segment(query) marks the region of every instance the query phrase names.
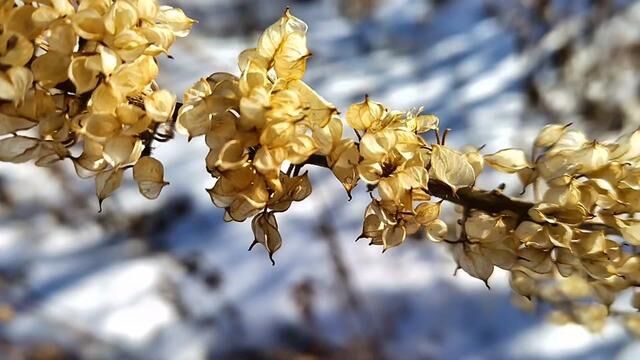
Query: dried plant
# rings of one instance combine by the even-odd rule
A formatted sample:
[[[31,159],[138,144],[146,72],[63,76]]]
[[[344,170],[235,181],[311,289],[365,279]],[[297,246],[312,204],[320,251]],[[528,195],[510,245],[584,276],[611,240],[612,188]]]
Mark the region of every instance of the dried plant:
[[[176,106],[175,95],[156,86],[157,57],[168,51],[176,36],[186,36],[194,22],[179,9],[158,6],[155,0],[91,1],[43,0],[32,2],[3,1],[0,8],[2,31],[0,45],[0,131],[5,137],[0,140],[0,160],[19,163],[33,160],[42,167],[67,157],[73,160],[79,176],[94,176],[100,203],[120,186],[124,172],[131,168],[143,196],[157,198],[165,183],[162,164],[151,156],[151,142],[170,140],[173,128],[191,138],[204,135],[209,149],[205,168],[217,180],[209,192],[214,205],[225,209],[226,221],[242,221],[251,218],[255,244],[262,244],[272,256],[283,245],[275,215],[308,197],[313,189],[303,166],[314,165],[329,168],[349,194],[361,180],[372,199],[364,214],[362,236],[385,251],[402,244],[407,236],[424,229],[430,240],[450,245],[459,268],[487,283],[496,266],[511,272],[513,290],[525,301],[545,301],[556,306],[555,320],[579,322],[597,331],[609,315],[621,315],[630,330],[640,334],[640,314],[613,311],[608,308],[621,293],[640,284],[640,258],[634,250],[640,243],[640,220],[634,217],[640,205],[640,130],[608,143],[593,140],[565,125],[548,125],[536,138],[532,155],[518,149],[506,149],[484,156],[478,148],[462,152],[448,146],[436,116],[422,114],[422,110],[393,111],[367,97],[348,108],[343,120],[335,107],[302,81],[310,54],[306,45],[307,25],[288,11],[261,35],[256,48],[243,51],[239,57],[240,76],[219,72],[199,81],[185,93],[183,103]],[[485,191],[475,187],[476,179],[487,166],[506,174],[517,174],[525,187],[545,191],[542,197],[530,201],[509,197],[497,190]],[[463,209],[454,240],[440,216],[441,201],[453,202]],[[343,135],[345,123],[353,129],[357,138]],[[75,143],[83,149],[79,155],[71,154]],[[35,136],[17,134],[34,128]],[[436,141],[426,140],[431,133]]]

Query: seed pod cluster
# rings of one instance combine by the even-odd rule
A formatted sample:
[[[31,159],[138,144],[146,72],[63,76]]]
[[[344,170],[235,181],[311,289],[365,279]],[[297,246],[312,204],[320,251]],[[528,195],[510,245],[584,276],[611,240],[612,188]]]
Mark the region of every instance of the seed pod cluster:
[[[164,124],[171,123],[175,104],[175,96],[166,90],[159,89],[155,82],[158,72],[156,57],[167,53],[177,37],[186,36],[194,22],[178,9],[159,5],[156,0],[40,0],[32,2],[2,1],[0,7],[1,30],[0,39],[0,135],[10,135],[0,139],[0,160],[17,163],[33,160],[42,167],[64,158],[71,158],[80,177],[95,177],[97,195],[101,202],[120,186],[124,171],[137,163],[140,158],[150,155],[145,150]],[[145,197],[155,198],[165,180],[144,173],[162,174],[162,165],[156,161],[146,161],[146,165],[138,167],[138,178],[142,178],[141,191]],[[76,143],[81,150],[73,156],[71,148]]]
[[[306,174],[299,175],[300,166],[312,155],[327,155],[333,153],[341,144],[343,126],[335,108],[302,81],[309,53],[306,44],[307,25],[287,11],[281,19],[266,30],[260,37],[256,48],[246,50],[239,57],[240,77],[225,73],[216,73],[197,82],[184,96],[184,104],[178,113],[177,130],[191,137],[205,135],[209,151],[206,160],[207,169],[217,181],[209,193],[214,204],[225,209],[225,221],[242,221],[254,216],[252,223],[257,243],[263,244],[272,255],[280,246],[280,237],[274,213],[287,210],[292,202],[304,200],[311,192],[311,184]]]
[[[439,219],[440,203],[429,202],[431,196],[428,191],[428,181],[435,168],[429,169],[432,151],[441,151],[441,146],[437,144],[429,145],[421,135],[430,131],[437,130],[439,121],[437,117],[429,115],[420,115],[418,111],[407,112],[389,111],[381,104],[373,101],[367,97],[363,102],[351,105],[346,114],[346,121],[360,136],[359,141],[354,147],[359,159],[356,168],[359,177],[372,191],[376,190],[378,196],[372,195],[372,201],[366,210],[362,236],[371,239],[371,245],[382,245],[384,250],[400,245],[408,235],[414,234],[422,227],[429,228],[436,237],[446,231],[446,224]],[[452,159],[463,158],[462,154],[446,149],[452,154]],[[472,175],[471,182],[476,179]]]
[[[431,241],[449,244],[460,269],[487,283],[496,266],[512,273],[511,285],[520,303],[528,306],[541,301],[557,305],[553,319],[579,322],[594,330],[600,329],[610,312],[608,308],[620,293],[640,283],[640,257],[628,248],[640,245],[640,221],[634,218],[640,203],[640,165],[640,130],[609,143],[588,141],[583,133],[562,125],[548,125],[535,140],[535,158],[518,149],[506,149],[484,156],[478,149],[456,150],[445,144],[446,132],[440,133],[438,117],[423,114],[421,109],[407,112],[393,111],[367,97],[348,108],[343,120],[332,105],[301,81],[309,54],[305,42],[306,25],[287,11],[282,18],[263,33],[256,48],[244,51],[239,58],[240,76],[218,73],[199,81],[186,93],[178,121],[178,130],[191,137],[205,135],[210,151],[206,161],[208,171],[218,180],[209,192],[215,205],[225,208],[225,220],[242,221],[253,216],[254,244],[263,244],[271,255],[283,245],[274,213],[287,210],[292,202],[304,200],[311,192],[310,179],[297,173],[304,165],[313,164],[329,168],[348,193],[360,182],[366,186],[372,200],[365,210],[361,237],[386,250],[402,244],[407,236],[422,231]],[[531,202],[513,199],[497,191],[485,192],[474,188],[476,180],[486,168],[518,176],[526,189],[535,188],[545,193]],[[462,214],[455,229],[450,229],[440,217],[442,200],[458,203]],[[636,314],[625,314],[625,322],[631,331],[638,332]],[[344,123],[352,128],[358,138],[343,135]],[[430,134],[435,134],[435,141],[426,141]]]

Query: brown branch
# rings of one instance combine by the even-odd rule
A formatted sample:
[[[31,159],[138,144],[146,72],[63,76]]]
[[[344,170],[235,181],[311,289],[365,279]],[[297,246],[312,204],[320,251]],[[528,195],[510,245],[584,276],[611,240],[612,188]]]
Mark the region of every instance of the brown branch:
[[[456,191],[445,183],[439,180],[431,178],[428,183],[428,190],[431,195],[444,200],[472,209],[479,210],[494,214],[504,211],[510,211],[522,218],[528,217],[527,212],[535,205],[532,203],[513,199],[500,193],[493,191],[486,191],[473,188],[462,188]],[[304,163],[327,168],[330,168],[327,162],[326,157],[318,155],[313,155]]]
[[[532,221],[528,213],[535,203],[514,199],[499,192],[495,191],[487,191],[471,187],[455,190],[445,183],[436,179],[430,178],[428,182],[428,191],[431,195],[444,200],[464,207],[467,209],[479,210],[491,214],[498,214],[505,211],[509,211],[515,214],[520,221],[528,220]],[[605,224],[595,223],[584,223],[579,226],[581,229],[591,231],[604,231],[609,235],[620,235],[618,230]],[[326,157],[319,155],[312,155],[304,164],[314,165],[321,167],[329,168]]]
[[[481,190],[471,187],[455,190],[445,183],[436,179],[429,179],[428,186],[429,193],[434,196],[453,203],[473,209],[479,210],[494,214],[506,211],[510,211],[516,214],[520,218],[528,218],[528,211],[535,205],[532,203],[513,199],[499,192]]]

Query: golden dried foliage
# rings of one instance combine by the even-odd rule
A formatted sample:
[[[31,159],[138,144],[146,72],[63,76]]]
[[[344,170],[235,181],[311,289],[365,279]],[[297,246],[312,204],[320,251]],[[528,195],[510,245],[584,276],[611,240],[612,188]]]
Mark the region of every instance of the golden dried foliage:
[[[31,2],[0,1],[0,19],[2,26],[0,45],[0,135],[8,135],[0,139],[0,160],[17,163],[34,160],[37,165],[45,166],[65,158],[72,160],[80,177],[95,177],[96,193],[101,202],[120,186],[125,170],[135,166],[136,179],[143,195],[152,198],[157,197],[164,183],[162,165],[148,156],[142,165],[138,161],[163,126],[172,121],[176,96],[159,88],[155,82],[158,72],[157,57],[167,53],[177,37],[186,36],[194,21],[185,16],[181,10],[159,5],[156,0],[54,1],[40,0]]]
[[[156,0],[40,1],[22,5],[5,0],[0,8],[3,30],[0,39],[0,135],[0,161],[14,162],[34,161],[42,167],[64,158],[72,158],[80,177],[95,176],[96,192],[101,202],[120,186],[125,170],[133,167],[133,177],[145,197],[156,198],[165,185],[163,164],[151,157],[151,140],[161,138],[163,126],[191,137],[204,136],[209,149],[205,169],[217,180],[209,192],[213,204],[225,210],[225,221],[251,221],[255,244],[263,244],[271,257],[283,245],[275,215],[309,196],[312,190],[307,173],[299,174],[306,164],[329,168],[349,195],[359,181],[366,185],[372,200],[364,211],[362,237],[385,250],[401,245],[409,235],[420,233],[431,241],[449,245],[460,269],[487,283],[496,266],[509,272],[517,303],[527,308],[539,302],[553,303],[556,310],[550,316],[553,321],[582,323],[594,331],[603,328],[608,315],[621,315],[630,332],[640,334],[640,318],[637,314],[616,312],[609,307],[624,292],[640,285],[640,257],[635,251],[640,244],[640,220],[634,216],[640,209],[640,130],[607,143],[587,139],[583,133],[562,125],[549,125],[535,138],[533,155],[518,149],[506,149],[485,156],[477,149],[459,151],[446,145],[446,132],[440,133],[438,118],[418,110],[393,111],[367,97],[347,109],[343,119],[335,107],[302,81],[310,54],[306,45],[307,25],[288,11],[259,37],[256,47],[242,52],[238,60],[240,74],[215,73],[196,82],[183,96],[183,103],[176,105],[176,96],[157,87],[154,81],[159,71],[155,57],[167,52],[177,36],[186,36],[194,22],[177,9],[157,6]],[[475,188],[476,180],[486,167],[519,177],[525,190],[532,188],[544,191],[541,197],[530,202]],[[458,225],[450,229],[440,217],[442,201],[454,202],[462,211]],[[345,123],[353,129],[358,138],[343,135]],[[70,146],[80,144],[80,155],[71,155]],[[633,296],[632,306],[640,308],[640,296]],[[435,141],[426,140],[433,133]]]

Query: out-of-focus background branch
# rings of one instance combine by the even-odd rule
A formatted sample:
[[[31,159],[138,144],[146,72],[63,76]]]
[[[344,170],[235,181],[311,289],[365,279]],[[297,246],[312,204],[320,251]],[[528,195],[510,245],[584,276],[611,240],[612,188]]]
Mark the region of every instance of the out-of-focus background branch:
[[[622,328],[611,322],[599,335],[573,325],[555,326],[545,322],[541,314],[521,311],[511,304],[507,277],[499,271],[491,279],[492,290],[464,274],[452,275],[456,266],[443,244],[432,244],[418,237],[386,253],[355,240],[359,234],[367,193],[356,190],[350,203],[338,182],[322,169],[311,169],[314,194],[279,218],[284,244],[276,255],[274,268],[262,247],[247,253],[252,237],[248,224],[223,224],[222,210],[214,208],[204,190],[214,183],[203,168],[206,148],[201,138],[189,142],[179,137],[168,143],[155,143],[154,154],[166,164],[168,186],[158,201],[143,200],[132,181],[106,202],[100,215],[91,182],[74,178],[71,162],[48,168],[0,164],[0,358],[190,359],[211,358],[282,359],[296,358],[351,359],[393,358],[412,359],[561,359],[637,358],[640,350]],[[603,140],[640,124],[640,2],[619,0],[387,0],[308,0],[302,1],[194,0],[173,2],[199,21],[191,36],[179,41],[161,65],[161,85],[180,93],[200,77],[216,71],[237,72],[236,55],[254,44],[259,32],[279,17],[286,6],[310,24],[309,45],[313,55],[306,80],[321,94],[342,109],[366,94],[399,110],[423,106],[454,130],[448,141],[456,145],[486,145],[486,152],[512,146],[528,148],[536,131],[547,122],[570,123]],[[516,179],[485,174],[479,185],[490,190],[505,181],[507,195],[520,192]]]

